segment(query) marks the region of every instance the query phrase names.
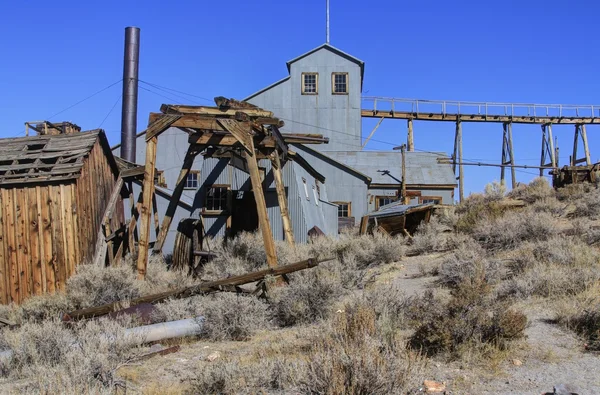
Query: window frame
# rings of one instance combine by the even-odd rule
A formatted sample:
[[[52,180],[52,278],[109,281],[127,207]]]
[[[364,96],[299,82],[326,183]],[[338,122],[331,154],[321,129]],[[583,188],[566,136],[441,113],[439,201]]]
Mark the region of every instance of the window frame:
[[[198,170],[190,170],[187,176],[186,177],[184,188],[186,190],[197,190],[200,186],[200,171]],[[189,176],[193,174],[196,174],[196,187],[188,187],[188,184],[187,184]]]
[[[335,204],[339,206],[346,205],[347,205],[347,216],[345,217],[339,215],[340,211],[339,212],[340,208],[338,206],[338,218],[351,218],[352,216],[352,203],[350,202],[336,201],[331,203]]]
[[[206,215],[221,215],[228,212],[231,204],[231,195],[232,197],[231,189],[231,185],[227,184],[214,184],[207,186],[205,191],[202,210],[202,213]],[[224,208],[217,210],[211,209],[207,209],[207,201],[209,190],[218,188],[225,188],[226,192]]]
[[[319,73],[317,72],[302,72],[301,75],[301,94],[304,95],[318,95],[319,77]],[[314,75],[315,77],[315,92],[308,92],[306,91],[305,80],[305,76],[309,76],[310,75]]]
[[[349,93],[349,73],[347,72],[332,72],[331,85],[332,83],[331,89],[333,95],[348,95]],[[336,92],[335,85],[335,77],[338,75],[344,75],[345,77],[346,92]]]
[[[437,203],[433,202],[433,204],[442,204],[443,200],[441,196],[419,196],[419,204],[424,204],[424,200],[438,200],[439,202]]]

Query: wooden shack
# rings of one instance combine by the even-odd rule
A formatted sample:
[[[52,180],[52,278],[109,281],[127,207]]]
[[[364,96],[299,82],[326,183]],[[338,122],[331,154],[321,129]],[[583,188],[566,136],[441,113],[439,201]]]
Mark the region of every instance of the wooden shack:
[[[19,303],[30,296],[63,290],[67,280],[74,272],[77,265],[91,261],[95,251],[107,207],[115,188],[119,188],[119,170],[110,150],[106,136],[102,130],[79,132],[79,127],[69,128],[78,132],[41,135],[29,137],[0,139],[0,302],[6,304],[12,302]],[[120,228],[124,221],[123,205],[119,195],[115,206],[108,221],[113,230]]]

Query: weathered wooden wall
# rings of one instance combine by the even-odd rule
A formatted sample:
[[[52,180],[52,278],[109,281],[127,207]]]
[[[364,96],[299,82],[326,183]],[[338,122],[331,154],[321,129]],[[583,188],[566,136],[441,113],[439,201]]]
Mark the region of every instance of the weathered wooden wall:
[[[20,303],[30,296],[64,290],[67,279],[75,272],[76,266],[91,259],[106,206],[117,177],[111,169],[98,139],[86,159],[80,177],[60,183],[46,183],[0,186],[0,303],[7,304],[11,302]],[[122,201],[120,199],[111,222],[112,229],[116,229],[124,222]]]

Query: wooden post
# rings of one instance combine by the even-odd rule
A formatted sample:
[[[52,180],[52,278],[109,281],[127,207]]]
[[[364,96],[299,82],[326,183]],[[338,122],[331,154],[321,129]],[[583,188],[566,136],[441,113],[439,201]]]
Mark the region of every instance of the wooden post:
[[[548,124],[547,127],[547,131],[549,147],[550,154],[551,164],[553,168],[558,166],[556,153],[554,148],[554,144],[552,130],[552,124]]]
[[[143,186],[143,196],[140,217],[140,235],[137,268],[138,273],[137,277],[140,281],[145,279],[148,257],[151,215],[152,211],[152,197],[154,193],[154,184],[157,142],[156,135],[147,141],[146,150],[145,168]]]
[[[156,195],[155,190],[152,195],[152,200],[153,216],[155,231],[155,235],[158,239],[158,237],[160,233],[160,223],[157,204]]]
[[[457,121],[456,126],[456,141],[458,148],[459,184],[459,200],[461,203],[464,199],[464,183],[463,160],[463,155],[462,132],[462,128],[461,121]]]
[[[590,152],[589,149],[587,136],[586,129],[586,125],[582,123],[581,128],[581,136],[584,148],[586,163],[589,167],[592,163],[591,162]]]
[[[401,178],[402,186],[401,197],[403,205],[404,204],[409,204],[410,202],[409,198],[406,195],[406,167],[405,163],[406,149],[406,143],[401,146],[402,163],[401,161],[402,170],[401,168],[402,174]]]
[[[250,147],[250,152],[245,152],[245,157],[247,161],[249,171],[259,219],[259,224],[262,235],[267,257],[267,262],[270,267],[277,267],[277,259],[274,241],[270,226],[266,204],[265,197],[263,192],[260,174],[254,148],[254,143],[252,138],[248,138],[248,142]]]
[[[512,123],[508,123],[508,135],[509,155],[511,167],[512,187],[512,189],[515,189],[517,185],[516,176],[516,171],[514,157],[513,143],[512,136]]]
[[[578,124],[576,124],[575,127],[574,139],[573,152],[570,162],[570,166],[574,166],[576,165],[577,157],[579,134],[580,129]]]
[[[544,174],[544,170],[543,167],[545,166],[546,160],[546,154],[548,150],[547,137],[546,128],[546,124],[542,125],[541,124],[542,134],[541,156],[540,162],[540,166],[539,173],[541,178]]]
[[[135,223],[136,219],[135,220],[135,215],[137,215],[137,210],[134,210],[135,206],[134,197],[133,187],[133,183],[129,181],[128,186],[129,192],[129,196],[128,200],[129,200],[131,215],[130,224],[132,220]],[[129,243],[129,251],[132,255],[134,253],[135,245],[135,240],[137,239],[136,230],[135,224],[132,230],[128,230],[131,228],[127,227],[128,231]]]
[[[407,122],[408,126],[408,132],[407,139],[408,151],[412,152],[413,150],[414,152],[414,145],[413,126],[413,120],[409,118]]]
[[[284,230],[285,238],[289,245],[293,247],[295,243],[291,221],[289,213],[282,173],[282,167],[278,151],[276,149],[273,153],[272,166],[276,187],[276,188]]]

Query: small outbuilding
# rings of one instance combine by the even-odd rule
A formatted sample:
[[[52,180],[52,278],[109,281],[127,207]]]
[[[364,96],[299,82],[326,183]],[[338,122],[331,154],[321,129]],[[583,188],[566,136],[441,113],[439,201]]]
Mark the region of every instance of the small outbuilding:
[[[115,207],[107,221],[113,230],[123,226],[124,218],[123,207],[118,188],[119,169],[111,152],[106,136],[102,130],[82,132],[76,125],[64,123],[36,129],[43,134],[29,137],[0,139],[0,302],[4,304],[12,302],[19,303],[31,296],[63,290],[67,280],[75,271],[76,266],[92,260],[111,196]]]

